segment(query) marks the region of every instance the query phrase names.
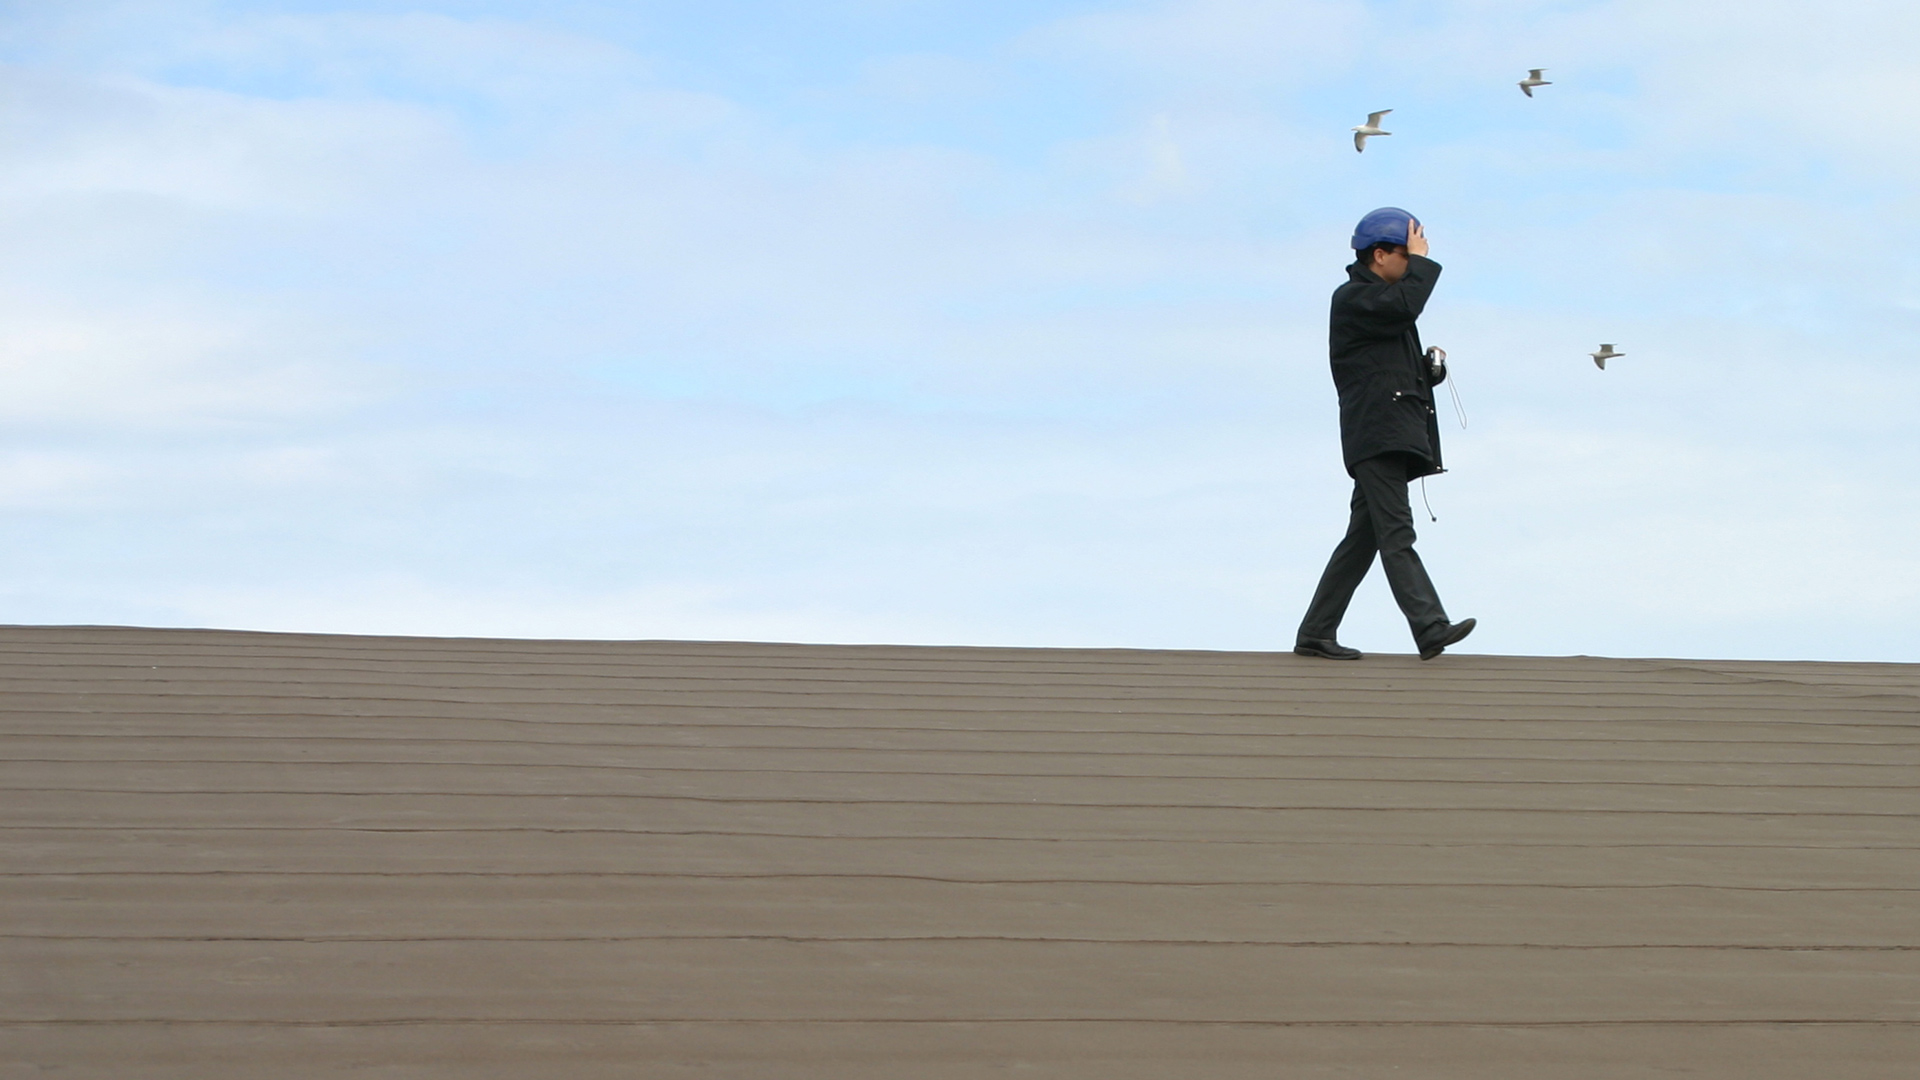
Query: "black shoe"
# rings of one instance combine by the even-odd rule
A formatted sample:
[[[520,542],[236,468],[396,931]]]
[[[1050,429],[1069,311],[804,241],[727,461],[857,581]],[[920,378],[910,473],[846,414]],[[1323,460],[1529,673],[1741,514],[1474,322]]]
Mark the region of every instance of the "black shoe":
[[[1359,660],[1363,655],[1361,651],[1343,646],[1333,639],[1302,639],[1295,645],[1294,652],[1299,655],[1336,660]]]
[[[1466,638],[1473,631],[1477,621],[1471,617],[1458,623],[1449,623],[1429,642],[1420,646],[1420,660],[1429,660],[1441,654],[1446,648]]]

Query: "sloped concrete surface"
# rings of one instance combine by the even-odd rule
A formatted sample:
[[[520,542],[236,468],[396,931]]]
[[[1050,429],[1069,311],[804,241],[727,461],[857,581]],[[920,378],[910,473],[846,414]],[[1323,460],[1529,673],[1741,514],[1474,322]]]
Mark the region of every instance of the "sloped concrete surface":
[[[1284,654],[369,638],[200,631],[21,627],[0,630],[0,1076],[145,1078],[1056,1077],[1901,1077],[1920,1072],[1920,666],[1388,655],[1337,664]]]

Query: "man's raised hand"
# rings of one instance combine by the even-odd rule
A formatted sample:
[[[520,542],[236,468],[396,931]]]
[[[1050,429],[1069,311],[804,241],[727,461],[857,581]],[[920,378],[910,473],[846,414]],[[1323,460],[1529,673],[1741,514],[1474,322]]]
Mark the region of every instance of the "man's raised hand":
[[[1409,255],[1426,256],[1429,252],[1429,246],[1424,233],[1424,227],[1415,220],[1409,219],[1406,246]]]

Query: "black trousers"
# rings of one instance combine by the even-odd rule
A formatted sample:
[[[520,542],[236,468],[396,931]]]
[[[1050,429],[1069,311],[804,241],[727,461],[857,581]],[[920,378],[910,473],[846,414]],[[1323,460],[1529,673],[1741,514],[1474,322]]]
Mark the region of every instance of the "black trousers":
[[[1416,643],[1424,644],[1448,624],[1448,619],[1414,546],[1416,538],[1408,492],[1408,460],[1405,454],[1387,454],[1357,462],[1348,531],[1334,550],[1298,632],[1298,639],[1334,639],[1354,592],[1379,555],[1394,598],[1407,619]]]

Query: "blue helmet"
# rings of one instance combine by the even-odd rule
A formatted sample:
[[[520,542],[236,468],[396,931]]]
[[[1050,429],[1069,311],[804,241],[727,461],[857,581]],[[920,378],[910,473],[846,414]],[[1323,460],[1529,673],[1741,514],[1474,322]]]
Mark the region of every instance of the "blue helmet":
[[[1395,207],[1384,207],[1372,211],[1365,215],[1357,225],[1351,241],[1352,248],[1356,251],[1361,251],[1378,243],[1405,244],[1408,238],[1409,224],[1418,222],[1408,211]]]

